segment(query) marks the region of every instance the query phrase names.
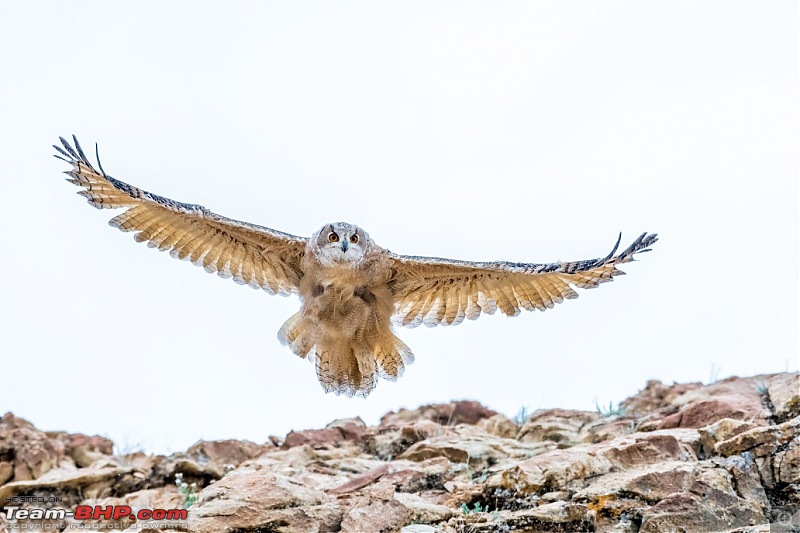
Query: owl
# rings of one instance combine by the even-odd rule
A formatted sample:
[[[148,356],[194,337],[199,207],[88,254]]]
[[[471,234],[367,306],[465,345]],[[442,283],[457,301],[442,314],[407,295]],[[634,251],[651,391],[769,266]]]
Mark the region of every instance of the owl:
[[[243,285],[275,294],[299,296],[300,309],[281,326],[277,339],[299,357],[312,361],[324,392],[367,397],[381,378],[393,381],[402,375],[405,367],[415,359],[411,349],[395,335],[392,325],[404,327],[454,325],[499,311],[514,317],[523,309],[543,311],[578,295],[574,288],[593,288],[624,273],[617,266],[634,260],[634,254],[648,251],[658,236],[643,232],[631,245],[618,254],[621,235],[610,254],[600,259],[550,263],[478,262],[399,255],[377,245],[361,227],[343,222],[327,223],[308,239],[218,215],[202,206],[178,202],[129,185],[106,174],[97,156],[98,171],[94,168],[73,135],[74,146],[62,138],[57,157],[71,164],[67,180],[80,187],[89,204],[99,209],[124,209],[108,223],[123,231],[134,232],[134,239]]]

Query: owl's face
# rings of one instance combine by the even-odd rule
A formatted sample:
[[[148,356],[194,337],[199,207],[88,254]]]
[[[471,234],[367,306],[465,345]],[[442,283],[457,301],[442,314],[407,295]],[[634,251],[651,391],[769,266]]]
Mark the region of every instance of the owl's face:
[[[328,224],[320,229],[311,239],[313,252],[318,261],[324,265],[329,266],[339,265],[344,266],[356,266],[363,261],[370,244],[370,238],[362,229],[354,225],[342,222]]]

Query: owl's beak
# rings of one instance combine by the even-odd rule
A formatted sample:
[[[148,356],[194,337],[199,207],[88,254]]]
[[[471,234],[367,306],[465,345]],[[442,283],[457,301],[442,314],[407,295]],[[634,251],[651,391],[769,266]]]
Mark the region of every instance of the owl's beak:
[[[341,248],[343,252],[346,252],[348,248],[348,241],[346,240],[342,240]]]

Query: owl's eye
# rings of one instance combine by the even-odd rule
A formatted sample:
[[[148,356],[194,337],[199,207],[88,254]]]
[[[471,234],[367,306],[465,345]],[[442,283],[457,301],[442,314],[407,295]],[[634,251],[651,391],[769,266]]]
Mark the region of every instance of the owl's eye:
[[[339,237],[337,233],[333,232],[331,232],[328,236],[328,240],[331,242],[337,242],[339,241]]]
[[[358,241],[359,240],[357,235],[355,234],[353,234],[349,239],[351,243],[357,243]]]

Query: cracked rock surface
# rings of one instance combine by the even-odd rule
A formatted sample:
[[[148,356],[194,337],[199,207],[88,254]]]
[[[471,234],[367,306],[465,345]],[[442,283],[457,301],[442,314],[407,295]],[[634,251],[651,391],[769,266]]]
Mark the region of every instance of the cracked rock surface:
[[[135,509],[188,509],[186,519],[139,524],[125,518],[82,521],[13,519],[0,511],[0,532],[20,530],[35,524],[55,532],[87,527],[147,532],[166,525],[177,531],[203,533],[340,532],[423,532],[588,531],[607,532],[800,531],[800,374],[786,373],[723,380],[710,385],[651,382],[611,413],[550,409],[537,411],[516,422],[474,401],[424,406],[386,414],[377,426],[370,427],[357,418],[334,420],[326,428],[292,431],[283,438],[268,437],[263,444],[235,440],[198,442],[185,452],[166,456],[137,453],[115,456],[109,439],[62,432],[44,432],[8,412],[0,421],[0,500],[24,508],[74,508],[78,505],[128,505]]]

